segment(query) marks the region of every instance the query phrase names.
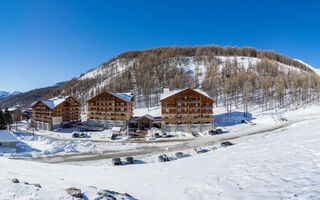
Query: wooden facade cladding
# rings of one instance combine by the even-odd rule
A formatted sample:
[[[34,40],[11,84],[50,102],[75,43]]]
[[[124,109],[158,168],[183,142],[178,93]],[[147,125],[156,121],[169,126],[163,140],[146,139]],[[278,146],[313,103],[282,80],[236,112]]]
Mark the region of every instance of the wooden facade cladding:
[[[90,119],[103,120],[127,120],[127,121],[132,117],[133,113],[133,106],[134,98],[132,97],[131,101],[126,101],[114,95],[107,92],[103,92],[87,101],[88,105],[88,118]]]
[[[71,121],[79,121],[81,118],[81,104],[72,97],[68,97],[66,100],[52,109],[52,117],[62,117],[62,121],[64,122]]]
[[[213,107],[214,101],[210,98],[192,89],[186,89],[179,92],[161,100],[161,109],[162,121],[166,123],[170,123],[175,124],[180,122],[183,123],[211,122],[214,120],[213,116]]]
[[[32,106],[31,120],[38,121],[51,123],[52,121],[52,109],[41,101],[38,101],[37,103]]]
[[[62,121],[60,122],[71,122],[80,121],[81,117],[81,104],[76,100],[72,97],[67,97],[64,101],[52,108],[47,105],[40,100],[32,106],[32,114],[31,119],[35,121],[47,122],[48,123],[53,123],[53,118],[56,117],[61,117]]]

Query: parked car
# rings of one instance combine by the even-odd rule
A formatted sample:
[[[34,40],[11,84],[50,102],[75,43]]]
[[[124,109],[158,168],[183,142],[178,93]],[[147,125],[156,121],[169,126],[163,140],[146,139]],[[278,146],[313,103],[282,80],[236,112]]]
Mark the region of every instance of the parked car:
[[[168,162],[169,160],[169,159],[166,154],[163,154],[159,156],[159,161],[162,162]]]
[[[223,132],[223,130],[221,129],[215,129],[215,132],[218,134],[222,134]]]
[[[134,164],[134,160],[133,157],[126,157],[125,159],[127,164]]]
[[[204,153],[205,151],[203,149],[199,148],[195,148],[194,151],[195,155],[196,154]]]
[[[112,164],[115,166],[120,165],[122,165],[121,159],[119,158],[113,158],[112,160]]]
[[[111,139],[111,140],[115,140],[116,139],[116,135],[114,134],[112,134]]]
[[[221,143],[220,144],[221,147],[225,147],[233,145],[234,144],[228,141],[226,141]]]
[[[83,138],[87,137],[89,136],[85,133],[80,133],[80,137]]]
[[[184,158],[184,154],[181,152],[176,152],[175,154],[177,158]]]
[[[222,129],[213,129],[215,130],[210,130],[209,133],[210,135],[214,135],[221,134],[223,133]]]
[[[200,135],[196,132],[191,132],[191,133],[194,137],[198,137]]]
[[[174,135],[166,135],[166,138],[170,138],[174,137]]]
[[[158,138],[163,137],[158,133],[156,133],[154,134],[155,138]]]
[[[77,132],[73,132],[72,134],[72,138],[79,138],[80,136],[81,135]]]

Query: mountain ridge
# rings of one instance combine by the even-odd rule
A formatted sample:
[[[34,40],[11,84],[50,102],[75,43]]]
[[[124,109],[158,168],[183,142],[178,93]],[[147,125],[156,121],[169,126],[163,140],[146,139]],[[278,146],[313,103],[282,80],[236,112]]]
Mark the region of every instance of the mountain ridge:
[[[265,84],[258,79],[267,77],[268,80],[276,85],[279,81],[284,83],[286,88],[293,84],[291,79],[302,79],[294,82],[299,87],[303,86],[299,83],[312,77],[313,85],[305,86],[315,88],[319,85],[314,68],[299,60],[290,58],[272,51],[257,50],[251,47],[222,47],[214,45],[208,45],[206,46],[184,47],[175,46],[171,47],[162,47],[143,50],[137,50],[124,52],[102,64],[71,80],[66,82],[62,85],[58,85],[47,93],[43,98],[49,98],[60,95],[71,95],[77,98],[84,104],[85,100],[94,96],[104,90],[109,90],[115,92],[134,92],[137,102],[143,106],[149,106],[150,102],[154,98],[156,102],[157,95],[163,91],[163,88],[176,89],[181,89],[187,87],[196,88],[204,90],[213,96],[221,96],[226,89],[224,84],[234,87],[239,87],[230,82],[236,81],[243,84],[246,78],[238,76],[250,76],[258,80],[251,80],[252,86],[256,87],[255,92],[262,90]],[[217,85],[219,91],[215,91],[213,84]],[[207,82],[217,78],[219,82]],[[243,85],[241,85],[238,92],[242,93]],[[271,93],[276,94],[275,87]]]

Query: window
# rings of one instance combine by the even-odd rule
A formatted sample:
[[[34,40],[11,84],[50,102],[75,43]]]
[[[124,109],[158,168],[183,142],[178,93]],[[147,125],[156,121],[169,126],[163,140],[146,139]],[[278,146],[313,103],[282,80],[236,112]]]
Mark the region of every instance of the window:
[[[166,103],[163,105],[168,106],[169,105],[168,102],[164,102]]]
[[[169,113],[169,109],[165,109],[166,112]]]
[[[178,113],[181,113],[181,109],[178,109]]]
[[[178,103],[178,107],[181,107],[181,103]]]

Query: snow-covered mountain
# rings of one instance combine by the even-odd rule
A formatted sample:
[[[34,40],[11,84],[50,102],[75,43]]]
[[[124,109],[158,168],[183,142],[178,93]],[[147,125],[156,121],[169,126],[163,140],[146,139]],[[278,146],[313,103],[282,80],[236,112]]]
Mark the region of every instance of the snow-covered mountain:
[[[231,74],[233,81],[243,83],[246,78],[250,74],[257,83],[253,85],[257,94],[266,84],[258,81],[264,77],[266,82],[273,82],[273,86],[278,86],[277,82],[285,82],[285,87],[289,87],[289,83],[293,84],[291,80],[287,80],[288,75],[294,75],[293,79],[296,81],[296,85],[302,87],[296,77],[306,81],[308,75],[316,73],[315,69],[299,60],[292,59],[272,51],[265,51],[247,47],[238,48],[236,47],[223,47],[210,45],[208,46],[184,47],[162,47],[138,51],[133,51],[125,52],[76,78],[59,85],[46,96],[47,99],[59,95],[72,95],[80,101],[84,106],[86,100],[94,96],[104,90],[110,90],[116,92],[129,92],[134,94],[139,108],[142,106],[150,107],[144,104],[154,104],[151,101],[158,102],[157,95],[163,92],[163,88],[176,89],[181,89],[187,87],[197,88],[204,90],[212,95],[213,89],[209,87],[216,83],[221,96],[225,83],[231,83]],[[216,73],[214,77],[221,76],[219,82],[207,82],[213,78],[211,69],[214,64]],[[239,86],[239,91],[235,91],[237,95],[241,93],[243,86]],[[276,88],[272,88],[271,94],[276,92]],[[236,75],[242,71],[242,78]]]
[[[0,99],[4,99],[8,97],[17,95],[22,93],[23,92],[16,91],[12,92],[0,91]]]

